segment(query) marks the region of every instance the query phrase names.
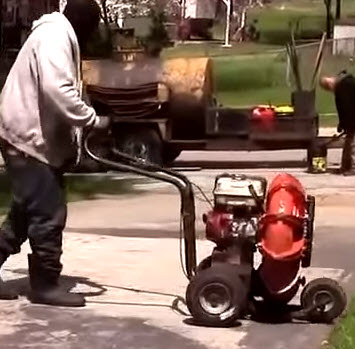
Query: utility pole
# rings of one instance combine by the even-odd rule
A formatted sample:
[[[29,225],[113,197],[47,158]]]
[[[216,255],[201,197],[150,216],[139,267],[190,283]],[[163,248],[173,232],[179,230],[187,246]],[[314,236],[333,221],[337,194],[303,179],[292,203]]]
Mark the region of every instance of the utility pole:
[[[223,1],[227,8],[226,15],[226,19],[225,38],[225,42],[223,46],[224,47],[229,48],[233,46],[230,43],[230,36],[231,18],[231,8],[232,4],[231,1],[233,0],[223,0]]]

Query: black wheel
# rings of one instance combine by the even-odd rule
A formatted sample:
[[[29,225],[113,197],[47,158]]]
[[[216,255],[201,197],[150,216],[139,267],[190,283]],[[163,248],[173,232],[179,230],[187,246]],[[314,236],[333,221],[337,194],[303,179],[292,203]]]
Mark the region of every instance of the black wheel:
[[[106,172],[110,169],[105,166],[99,163],[94,160],[83,150],[79,164],[73,168],[71,172],[78,173],[99,173]],[[110,152],[113,145],[113,139],[107,136],[103,135],[95,135],[90,142],[90,148],[94,154],[102,158],[106,159],[110,157]]]
[[[307,232],[305,237],[306,241],[306,243],[304,255],[302,259],[302,268],[306,268],[310,267],[311,263],[313,246],[314,228],[315,205],[315,197],[313,196],[308,196],[307,199],[307,209],[308,215],[307,228]]]
[[[169,164],[173,162],[176,158],[178,158],[181,153],[181,150],[168,145],[165,145],[163,149],[163,155],[162,153],[163,159],[163,163],[165,164]]]
[[[107,172],[107,168],[90,158],[87,154],[83,154],[79,164],[74,168],[72,172],[79,173],[98,173]],[[96,154],[100,155],[100,152],[96,150],[95,153]]]
[[[196,273],[200,273],[202,271],[207,269],[211,267],[212,263],[212,256],[208,256],[199,263],[196,269]]]
[[[233,325],[247,307],[247,297],[249,289],[248,285],[244,284],[238,272],[238,266],[234,266],[229,264],[217,264],[196,274],[189,284],[186,294],[186,301],[188,309],[196,322],[201,325],[220,327],[229,326]]]
[[[346,295],[342,287],[334,280],[327,278],[320,278],[312,281],[303,289],[301,296],[301,307],[305,310],[315,307],[309,314],[309,321],[316,323],[330,323],[342,314],[346,307],[347,299]]]
[[[143,128],[138,130],[133,130],[129,129],[123,132],[116,134],[116,146],[119,151],[142,160],[153,163],[159,165],[163,165],[162,150],[162,143],[161,139],[159,135],[154,129],[148,128]]]

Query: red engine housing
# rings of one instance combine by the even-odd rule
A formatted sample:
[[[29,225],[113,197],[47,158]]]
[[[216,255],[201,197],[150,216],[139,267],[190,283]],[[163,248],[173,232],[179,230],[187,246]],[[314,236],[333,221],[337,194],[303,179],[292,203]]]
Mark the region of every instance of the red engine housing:
[[[209,212],[204,216],[204,221],[206,225],[206,238],[211,241],[218,245],[222,242],[231,237],[232,233],[231,225],[233,224],[233,214],[223,211],[216,209]]]

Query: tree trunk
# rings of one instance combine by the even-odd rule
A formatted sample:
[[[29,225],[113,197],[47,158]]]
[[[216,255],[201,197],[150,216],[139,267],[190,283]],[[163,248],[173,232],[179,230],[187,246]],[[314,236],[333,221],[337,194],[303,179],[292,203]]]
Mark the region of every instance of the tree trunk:
[[[336,0],[336,13],[335,17],[337,21],[338,20],[341,18],[341,0]]]
[[[332,6],[332,1],[330,0],[324,0],[324,1],[326,8],[326,29],[327,39],[331,39],[332,33],[332,21],[333,19],[331,11]]]
[[[102,12],[102,18],[105,24],[108,25],[109,23],[108,17],[107,6],[106,7],[107,0],[101,0]]]

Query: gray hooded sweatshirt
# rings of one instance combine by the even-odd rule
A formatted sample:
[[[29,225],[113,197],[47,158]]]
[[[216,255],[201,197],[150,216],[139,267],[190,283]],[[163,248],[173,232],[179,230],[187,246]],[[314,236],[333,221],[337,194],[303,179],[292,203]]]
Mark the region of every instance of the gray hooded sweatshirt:
[[[32,32],[19,53],[16,61],[11,69],[0,97],[0,137],[24,153],[52,166],[57,167],[63,166],[66,162],[76,156],[77,145],[75,141],[75,129],[93,124],[96,119],[95,111],[81,99],[80,64],[80,51],[77,38],[73,28],[64,15],[56,12],[43,17],[34,23]]]

